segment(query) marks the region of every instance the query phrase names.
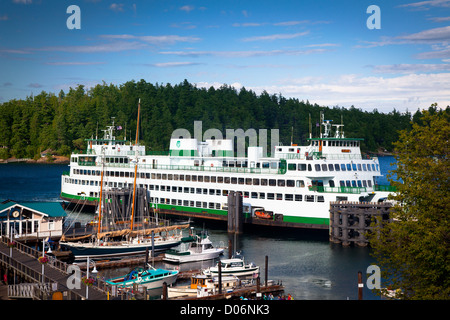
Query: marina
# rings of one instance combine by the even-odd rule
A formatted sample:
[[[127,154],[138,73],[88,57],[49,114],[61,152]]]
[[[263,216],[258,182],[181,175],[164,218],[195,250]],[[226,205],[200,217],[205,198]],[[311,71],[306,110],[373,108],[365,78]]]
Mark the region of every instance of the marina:
[[[330,243],[328,230],[301,229],[288,228],[270,229],[254,224],[245,225],[244,233],[233,234],[233,250],[242,251],[246,258],[258,265],[264,265],[264,254],[270,252],[271,262],[269,278],[282,281],[285,292],[293,295],[295,299],[356,299],[355,276],[358,271],[366,269],[373,261],[370,255],[370,248],[343,247]],[[58,185],[58,176],[66,169],[66,165],[7,164],[9,170],[4,170],[5,166],[0,167],[2,177],[4,182],[12,184],[10,189],[1,189],[1,196],[5,199],[16,199],[20,201],[33,201],[46,199],[57,201],[59,196]],[[219,220],[199,220],[193,219],[190,225],[199,229],[206,228],[211,236],[218,242],[229,243],[231,234],[227,232],[227,222]],[[96,275],[97,279],[108,279],[125,274],[135,267],[134,261],[128,261],[129,265],[120,264],[116,265],[111,261],[98,263],[110,263],[112,267],[106,268],[100,268]],[[186,271],[186,277],[181,277],[180,286],[185,281],[189,281],[192,269],[198,271],[215,265],[214,261],[209,266],[206,262],[180,265],[180,276]],[[76,221],[83,227],[93,221],[94,213],[80,213]],[[157,256],[154,258],[155,268],[168,268],[173,266],[167,264]],[[375,295],[364,287],[364,299],[378,299]],[[392,161],[392,157],[385,160],[381,167],[387,169]],[[30,180],[30,169],[33,175],[41,171],[40,177]],[[27,184],[28,189],[20,188],[21,181]],[[168,218],[169,216],[160,211],[160,218]],[[138,264],[143,265],[143,258],[137,258]],[[186,221],[182,215],[176,223]],[[154,297],[161,297],[162,291],[155,293]],[[35,185],[47,186],[41,189]],[[229,255],[225,249],[224,256]],[[171,219],[178,217],[170,215]],[[52,189],[47,187],[53,185]]]

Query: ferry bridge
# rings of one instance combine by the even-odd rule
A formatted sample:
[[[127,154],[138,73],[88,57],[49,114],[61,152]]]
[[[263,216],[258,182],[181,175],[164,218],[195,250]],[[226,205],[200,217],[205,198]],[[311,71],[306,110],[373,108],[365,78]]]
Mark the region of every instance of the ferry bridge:
[[[5,273],[10,281],[14,279],[22,279],[24,283],[12,285],[8,282],[8,296],[15,298],[29,298],[41,300],[56,298],[67,300],[86,300],[86,285],[81,281],[80,289],[69,289],[67,286],[67,280],[72,274],[67,271],[69,265],[49,256],[49,262],[42,267],[38,259],[43,253],[17,242],[14,243],[14,247],[10,247],[8,238],[3,235],[0,239],[0,273],[3,279]],[[108,294],[106,290],[106,283],[97,278],[97,283],[88,288],[88,300],[107,300]],[[86,274],[81,272],[82,278]]]

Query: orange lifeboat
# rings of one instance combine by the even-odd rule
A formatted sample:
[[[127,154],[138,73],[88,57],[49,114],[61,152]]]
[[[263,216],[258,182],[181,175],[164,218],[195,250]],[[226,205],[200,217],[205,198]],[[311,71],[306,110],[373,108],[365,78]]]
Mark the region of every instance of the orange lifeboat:
[[[267,219],[272,219],[273,215],[273,212],[269,211],[265,211],[260,210],[256,211],[255,210],[255,214],[258,218]]]

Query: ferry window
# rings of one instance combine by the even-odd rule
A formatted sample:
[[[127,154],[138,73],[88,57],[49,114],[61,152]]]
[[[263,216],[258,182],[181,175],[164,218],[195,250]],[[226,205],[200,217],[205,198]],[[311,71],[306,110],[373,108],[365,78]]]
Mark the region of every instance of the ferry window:
[[[180,176],[180,181],[184,181],[185,177],[184,175],[180,175],[179,178]]]
[[[161,187],[161,191],[165,191],[166,186],[162,185]]]
[[[203,176],[198,176],[198,180],[196,181],[200,182],[203,182]]]
[[[259,199],[265,199],[265,193],[259,193]]]
[[[268,193],[267,195],[267,199],[270,200],[274,200],[275,196],[274,193]]]
[[[209,205],[209,209],[214,209],[215,206],[214,203],[210,202]]]
[[[120,172],[120,177],[124,177],[124,172]]]
[[[146,173],[146,177],[144,178],[149,179],[150,179],[150,173]]]
[[[346,168],[345,164],[341,164],[341,169],[342,171],[346,171]]]
[[[314,202],[314,196],[312,195],[306,195],[305,197],[305,201],[310,202]]]
[[[227,167],[228,165],[226,161],[224,160],[222,165],[223,167]]]
[[[176,205],[177,204],[177,200],[176,199],[172,199],[171,202],[172,205]]]
[[[215,189],[209,189],[209,195],[215,195]]]
[[[224,183],[225,183],[229,184],[230,182],[230,177],[225,177],[224,179]]]
[[[367,169],[366,164],[363,164],[362,167],[363,171],[367,171]]]
[[[208,176],[204,176],[204,182],[210,182],[210,177]]]
[[[335,187],[335,184],[333,180],[330,180],[329,183],[330,188],[331,187]]]
[[[167,180],[167,174],[162,174],[162,180]]]
[[[185,181],[191,181],[191,176],[190,175],[186,175],[185,177]]]
[[[223,190],[222,193],[223,196],[228,196],[228,190]]]
[[[278,186],[280,187],[284,187],[286,183],[285,180],[278,180]]]
[[[371,165],[369,164],[367,164],[367,167],[368,171],[371,171]]]
[[[150,184],[152,185],[149,185],[149,190],[154,190],[154,185]]]
[[[346,187],[351,187],[351,183],[350,180],[346,180]]]
[[[287,187],[294,187],[295,185],[295,180],[286,180],[286,183]]]
[[[184,200],[183,202],[183,206],[189,206],[189,201],[188,200]]]
[[[362,187],[362,184],[361,180],[357,180],[357,185],[358,187]]]
[[[352,187],[356,187],[356,181],[354,180],[350,181],[352,182]]]
[[[203,194],[205,194],[205,196],[208,192],[208,189],[204,188],[203,190]]]
[[[321,171],[320,166],[319,164],[315,164],[315,170],[317,171]]]
[[[311,164],[308,164],[308,171],[312,171],[312,167]]]
[[[212,183],[216,183],[216,176],[211,176],[210,179],[211,184]]]
[[[245,184],[248,185],[252,185],[252,179],[250,178],[246,178],[245,180]]]
[[[326,164],[322,164],[322,171],[327,171],[327,165]]]
[[[269,168],[269,162],[263,162],[262,167],[263,168]]]
[[[334,171],[334,167],[330,162],[328,165],[328,170],[330,171]]]
[[[190,207],[194,207],[194,201],[190,201],[189,204]]]
[[[216,203],[216,209],[220,209],[220,203]]]
[[[173,176],[173,180],[174,180],[178,181],[179,179],[179,175],[178,174],[174,174]]]
[[[305,187],[304,180],[297,180],[296,183],[296,187]]]
[[[151,173],[151,179],[156,179],[156,174],[155,173]],[[126,178],[128,176],[126,171]]]
[[[199,166],[200,165],[200,161],[198,160],[194,160],[194,166]]]
[[[173,180],[173,175],[172,174],[168,174],[168,180]]]
[[[293,201],[293,194],[285,194],[285,200],[288,201]]]
[[[324,202],[324,196],[317,196],[317,202]]]
[[[289,152],[294,152],[294,148],[289,148],[289,150],[288,148]]]
[[[302,163],[299,163],[298,166],[298,171],[306,171],[306,164]]]
[[[259,185],[260,183],[258,182],[260,182],[258,178],[254,178],[253,181],[253,185]]]
[[[276,186],[276,180],[274,179],[269,179],[269,186]]]
[[[220,189],[216,189],[216,195],[219,196],[221,195],[221,190]]]
[[[294,163],[289,163],[288,166],[288,170],[292,170],[290,171],[295,170],[296,170],[296,164]]]
[[[249,192],[244,192],[244,198],[249,198]]]
[[[379,165],[377,163],[376,168],[376,170],[379,171]]]
[[[240,167],[239,168],[241,167],[241,162],[240,161],[236,161],[236,167]]]
[[[302,195],[297,195],[296,193],[295,197],[295,201],[302,201]]]
[[[277,162],[271,162],[270,165],[271,169],[277,169]]]
[[[277,200],[282,200],[282,194],[278,193],[277,194]]]
[[[357,165],[353,163],[352,165],[352,169],[353,171],[357,171]]]
[[[257,192],[252,192],[251,195],[252,200],[253,199],[257,199]]]
[[[220,176],[218,177],[217,178],[217,183],[223,183],[223,179],[225,179],[221,176]]]
[[[363,187],[367,187],[367,182],[368,181],[364,180],[361,182],[363,183]]]
[[[229,161],[228,166],[230,167],[234,167],[235,166],[235,162],[233,161]]]
[[[345,183],[342,179],[340,182],[340,187],[345,187]]]
[[[361,164],[357,164],[358,170],[358,171],[362,171],[362,167]]]
[[[233,184],[237,184],[237,178],[236,177],[232,177],[231,179],[231,183]]]
[[[351,171],[351,164],[346,164],[347,171]]]
[[[201,202],[200,201],[196,201],[195,205],[196,204],[195,206],[197,207],[201,207]]]
[[[238,178],[238,184],[243,185],[245,180],[244,178]]]
[[[191,177],[191,181],[196,182],[197,180],[197,176],[196,175],[192,175]]]
[[[261,185],[263,186],[267,186],[268,182],[267,184],[267,179],[261,179]]]
[[[371,187],[372,187],[372,181],[371,180],[367,180],[368,186]]]

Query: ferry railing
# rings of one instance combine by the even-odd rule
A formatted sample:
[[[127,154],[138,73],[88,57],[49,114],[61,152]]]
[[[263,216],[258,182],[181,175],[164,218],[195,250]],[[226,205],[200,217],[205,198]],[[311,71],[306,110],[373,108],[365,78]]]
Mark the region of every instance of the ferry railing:
[[[360,154],[328,154],[324,153],[320,154],[318,152],[314,152],[306,156],[305,154],[297,153],[277,153],[276,152],[275,157],[282,159],[291,160],[318,160],[322,159],[333,160],[360,160],[364,157]],[[374,158],[367,158],[368,160],[372,160]]]
[[[366,187],[334,187],[314,186],[310,186],[308,187],[309,191],[314,191],[322,193],[344,193],[359,194],[364,192],[368,192]]]

